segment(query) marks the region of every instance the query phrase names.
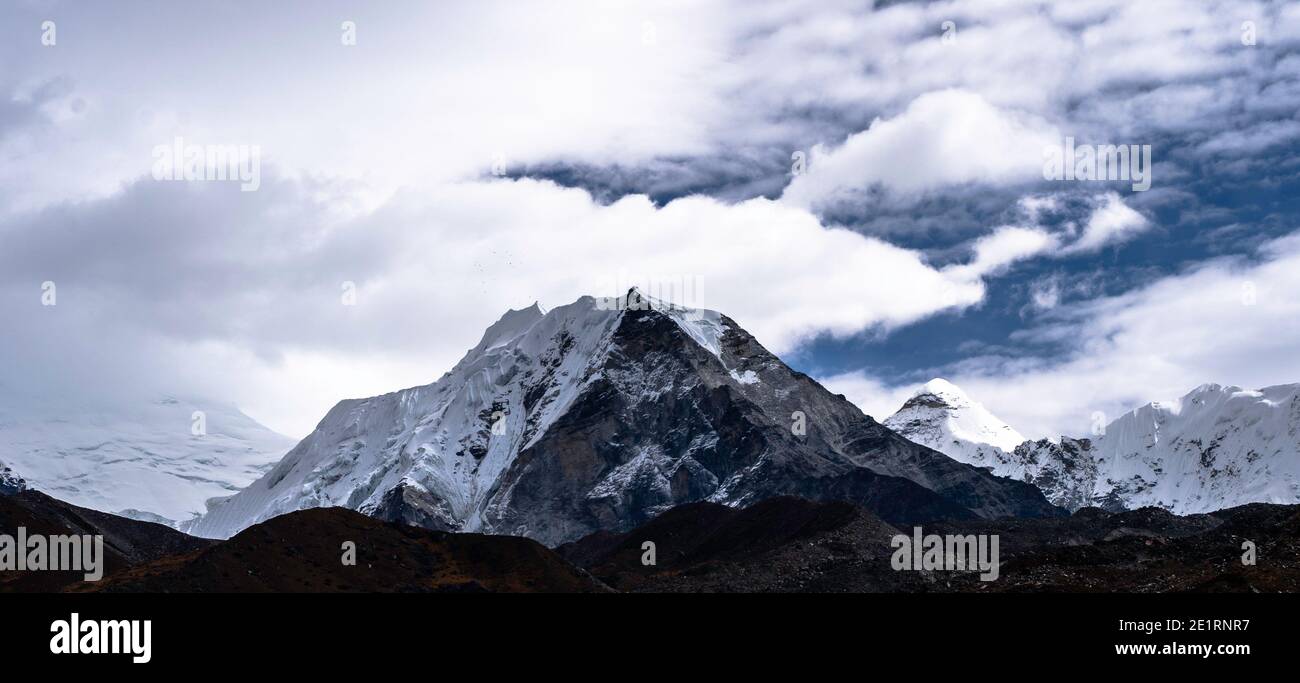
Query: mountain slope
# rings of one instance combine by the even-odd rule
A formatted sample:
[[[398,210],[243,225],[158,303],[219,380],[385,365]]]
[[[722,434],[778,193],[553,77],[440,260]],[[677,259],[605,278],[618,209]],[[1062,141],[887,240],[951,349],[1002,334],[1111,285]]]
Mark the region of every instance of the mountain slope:
[[[1126,414],[1109,424],[1102,435],[1092,439],[1090,453],[1098,474],[1091,493],[1094,502],[1122,502],[1128,508],[1157,504],[1177,514],[1204,512],[1256,502],[1292,504],[1300,501],[1300,384],[1282,385],[1252,391],[1206,383],[1171,403],[1150,403]]]
[[[621,298],[584,298],[544,314],[537,306],[505,314],[450,372],[432,384],[367,399],[343,401],[268,474],[191,526],[192,533],[225,538],[252,524],[292,510],[338,505],[386,519],[438,529],[524,535],[554,545],[602,529],[628,529],[679,503],[705,500],[739,506],[779,494],[855,500],[894,522],[921,518],[1057,514],[1034,488],[998,478],[903,439],[766,351],[732,320],[715,312],[683,309],[649,299],[634,290]]]
[[[1254,391],[1206,383],[1172,403],[1149,403],[1115,419],[1095,438],[1025,441],[1008,449],[1007,441],[987,435],[1008,435],[985,410],[978,422],[986,429],[952,429],[974,413],[957,398],[961,390],[934,393],[929,384],[885,423],[909,438],[942,451],[956,459],[991,469],[992,473],[1036,484],[1053,503],[1072,510],[1091,505],[1114,511],[1154,505],[1178,514],[1202,513],[1257,502],[1292,504],[1300,502],[1300,385],[1281,385]]]
[[[218,403],[169,398],[126,405],[75,405],[63,401],[48,403],[7,397],[0,405],[0,454],[8,465],[26,480],[26,487],[37,489],[77,505],[151,521],[170,522],[190,519],[204,512],[208,499],[230,496],[259,477],[293,445],[292,440],[261,425],[231,406]],[[204,428],[201,435],[194,434],[196,424]],[[195,411],[203,413],[196,422]]]

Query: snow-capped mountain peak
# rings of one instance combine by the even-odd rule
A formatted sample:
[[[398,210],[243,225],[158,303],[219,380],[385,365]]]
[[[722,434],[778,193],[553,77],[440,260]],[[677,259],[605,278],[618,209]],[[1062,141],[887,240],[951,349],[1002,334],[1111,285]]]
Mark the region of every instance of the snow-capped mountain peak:
[[[1023,436],[965,393],[961,388],[942,378],[935,378],[925,384],[892,416],[884,421],[885,425],[912,441],[940,451],[960,461],[979,466],[994,467],[1025,440]]]
[[[538,306],[509,312],[490,327],[478,344],[436,382],[375,397],[342,401],[269,473],[189,527],[193,534],[222,537],[279,514],[308,507],[344,506],[385,519],[441,529],[525,535],[549,543],[565,542],[599,529],[627,529],[676,504],[705,500],[737,505],[778,494],[853,500],[901,516],[920,509],[937,516],[1051,515],[1057,512],[1030,486],[1001,480],[906,441],[769,353],[734,322],[715,311],[682,307],[633,289],[614,297],[585,297],[543,313]],[[804,427],[792,428],[792,414],[804,414]]]
[[[648,295],[636,287],[632,287],[623,296],[600,299],[598,306],[620,310],[654,310],[667,316],[674,322],[695,342],[712,353],[716,357],[721,357],[721,339],[726,329],[718,312],[700,308],[686,307]]]
[[[489,500],[500,493],[499,480],[513,461],[565,413],[586,384],[600,378],[595,369],[610,350],[610,337],[628,308],[627,297],[598,298],[587,296],[543,314],[539,305],[509,311],[487,329],[480,342],[436,382],[370,398],[341,401],[327,414],[315,431],[291,450],[273,470],[230,501],[218,505],[191,529],[194,534],[225,537],[250,524],[290,510],[327,505],[342,505],[383,517],[395,517],[424,526],[474,531],[483,528]]]

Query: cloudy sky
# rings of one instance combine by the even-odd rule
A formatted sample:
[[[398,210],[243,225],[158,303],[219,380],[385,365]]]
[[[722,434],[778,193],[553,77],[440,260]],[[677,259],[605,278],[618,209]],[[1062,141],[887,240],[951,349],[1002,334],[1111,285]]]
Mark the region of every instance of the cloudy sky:
[[[301,437],[335,401],[429,382],[448,369],[502,312],[539,301],[545,308],[635,285],[692,284],[689,303],[725,311],[786,360],[883,418],[921,381],[947,376],[1030,437],[1086,433],[1097,411],[1112,417],[1147,400],[1173,398],[1206,381],[1254,387],[1300,381],[1300,4],[1233,0],[901,2],[342,2],[102,3],[8,0],[0,14],[0,389],[7,398],[121,402],[164,393],[231,401],[273,429]],[[1151,145],[1150,189],[1126,181],[1046,179],[1043,166],[1068,137],[1083,145]],[[256,190],[227,179],[169,180],[157,164],[174,145],[257,148]]]

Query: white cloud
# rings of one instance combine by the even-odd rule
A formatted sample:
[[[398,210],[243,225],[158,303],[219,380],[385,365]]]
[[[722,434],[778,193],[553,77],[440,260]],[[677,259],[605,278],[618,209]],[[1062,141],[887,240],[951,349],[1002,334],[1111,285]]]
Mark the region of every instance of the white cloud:
[[[57,78],[70,90],[62,100],[88,103],[79,115],[32,122],[6,139],[0,120],[0,188],[2,209],[38,207],[65,199],[108,196],[149,169],[152,148],[179,135],[198,144],[259,144],[265,162],[292,176],[340,178],[371,185],[376,195],[485,173],[499,155],[510,165],[560,157],[635,164],[657,155],[692,155],[710,152],[709,127],[721,116],[719,90],[699,78],[717,67],[729,40],[721,3],[659,2],[649,5],[562,0],[528,8],[506,0],[483,0],[472,5],[395,0],[379,5],[349,8],[345,14],[357,25],[357,45],[342,46],[339,15],[330,8],[248,3],[235,10],[221,7],[138,6],[65,8],[68,23],[55,49],[28,50],[27,27],[48,18],[40,8],[18,8],[0,24],[0,98],[9,98],[14,73],[38,83]],[[194,34],[221,25],[225,41],[195,41]]]
[[[1068,344],[1072,350],[1058,359],[993,357],[974,358],[933,372],[953,381],[1029,438],[1088,435],[1094,412],[1102,412],[1108,421],[1151,400],[1171,400],[1205,382],[1254,388],[1300,381],[1300,298],[1300,232],[1265,245],[1256,264],[1230,258],[1206,263],[1179,275],[1164,278],[1128,294],[1055,309],[1056,320],[1025,335]],[[860,374],[828,379],[833,386],[840,386],[866,410],[888,413],[913,387],[892,387]]]
[[[958,279],[978,278],[1000,273],[1016,262],[1041,254],[1057,246],[1058,241],[1056,237],[1042,229],[1017,226],[1004,226],[997,229],[992,233],[977,239],[972,246],[973,258],[969,263],[945,268],[944,272]]]
[[[997,184],[1041,179],[1043,149],[1060,141],[1060,134],[1043,119],[997,108],[978,94],[959,90],[944,90],[920,96],[896,117],[874,121],[868,130],[855,134],[834,151],[813,151],[806,172],[793,179],[783,194],[783,200],[802,206],[811,206],[879,185],[905,195],[952,185],[976,182]]]
[[[1256,154],[1272,146],[1290,143],[1300,139],[1300,121],[1291,120],[1266,121],[1246,130],[1224,131],[1200,146],[1200,151],[1212,153],[1222,153],[1238,156]]]
[[[1060,203],[1059,198],[1053,195],[1028,195],[1020,198],[1017,203],[1018,208],[1032,221],[1038,221],[1044,213],[1055,211],[1060,207]]]
[[[487,168],[498,153],[511,163],[559,160],[632,166],[657,158],[721,155],[768,145],[841,144],[854,122],[876,115],[881,131],[860,130],[826,159],[847,154],[831,177],[813,172],[789,193],[792,200],[812,200],[833,188],[880,182],[903,191],[966,181],[1001,182],[1020,177],[1013,150],[984,155],[1008,131],[1047,125],[1080,138],[1119,134],[1141,141],[1164,129],[1223,131],[1233,113],[1262,106],[1293,113],[1300,98],[1286,60],[1271,58],[1294,32],[1291,3],[1173,1],[1057,3],[1043,1],[898,3],[872,9],[867,3],[793,2],[780,7],[738,1],[591,4],[574,0],[521,8],[518,3],[486,0],[469,11],[457,5],[395,1],[354,11],[359,38],[353,49],[340,45],[335,17],[304,20],[301,9],[275,5],[241,7],[240,12],[188,7],[78,7],[77,23],[96,28],[61,42],[56,53],[26,49],[21,27],[43,18],[35,9],[20,8],[0,28],[0,58],[21,80],[0,79],[2,96],[60,78],[70,85],[56,115],[0,137],[0,156],[21,162],[0,165],[6,207],[33,207],[68,198],[107,195],[148,169],[150,148],[180,135],[198,142],[256,144],[283,173],[344,178],[373,185],[379,198],[399,188],[464,178]],[[242,44],[195,44],[191,28],[221,24]],[[1238,28],[1244,16],[1259,21],[1260,45],[1241,46]],[[971,126],[988,122],[990,138],[963,144]],[[952,130],[934,130],[925,113],[952,116]],[[956,22],[956,41],[941,41],[943,21]],[[885,149],[901,152],[879,162]]]
[[[298,435],[311,427],[334,401],[430,381],[475,343],[484,328],[507,310],[540,300],[545,307],[567,303],[584,294],[610,295],[631,284],[692,283],[693,298],[682,303],[726,312],[775,353],[788,352],[815,334],[848,335],[876,327],[890,329],[945,310],[979,304],[985,293],[984,279],[1045,243],[1039,233],[1010,227],[976,244],[970,265],[937,269],[920,254],[852,231],[827,228],[805,210],[765,198],[730,204],[703,197],[687,197],[658,208],[641,195],[600,206],[585,192],[531,179],[445,184],[430,192],[400,193],[374,212],[348,219],[329,216],[328,186],[304,186],[264,176],[262,192],[243,194],[232,186],[170,184],[144,180],[117,197],[52,210],[25,223],[0,225],[10,235],[0,283],[22,320],[59,319],[63,330],[51,339],[47,328],[15,323],[18,356],[33,356],[23,348],[53,348],[43,373],[92,376],[105,357],[143,376],[213,387],[273,427]],[[36,306],[40,283],[48,278],[60,283],[60,301],[53,311]],[[81,357],[79,343],[96,339],[95,360],[66,367],[59,357]],[[356,305],[342,305],[341,285],[355,282]]]
[[[735,14],[746,29],[738,62],[746,87],[737,99],[755,113],[784,112],[786,107],[838,107],[893,112],[924,93],[953,87],[977,93],[996,106],[1038,113],[1079,137],[1144,89],[1136,86],[1218,81],[1228,78],[1255,84],[1273,81],[1271,52],[1296,36],[1294,3],[1232,0],[1094,0],[1064,3],[1048,1],[893,3],[867,12],[861,5],[815,1],[787,4],[781,12]],[[1129,120],[1136,131],[1162,130],[1165,120],[1151,112],[1129,111]],[[1258,46],[1241,45],[1241,23],[1248,19],[1258,24]],[[1221,121],[1203,115],[1198,130],[1221,131]],[[1230,95],[1241,106],[1255,94],[1248,88]],[[955,40],[942,41],[944,21],[955,24]],[[1175,108],[1159,113],[1180,115]]]
[[[473,12],[456,5],[394,2],[355,8],[359,45],[343,48],[328,10],[305,22],[300,9],[276,3],[228,9],[86,4],[67,14],[89,30],[62,33],[57,50],[31,50],[32,9],[16,8],[14,21],[0,23],[1,96],[58,85],[37,108],[0,101],[1,288],[7,314],[6,369],[44,387],[65,374],[111,371],[112,384],[186,382],[232,397],[278,428],[301,434],[338,397],[369,394],[435,378],[505,309],[540,299],[549,306],[633,280],[694,277],[706,304],[734,316],[774,350],[789,350],[811,335],[893,327],[984,299],[984,279],[1064,242],[1071,253],[1090,253],[1155,228],[1115,196],[1102,202],[1077,235],[1050,235],[1034,224],[1001,227],[972,242],[970,262],[936,270],[919,252],[822,225],[806,207],[876,187],[901,195],[940,192],[955,185],[1010,184],[1041,179],[1042,148],[1067,134],[1112,143],[1139,142],[1164,131],[1195,132],[1215,155],[1271,144],[1293,127],[1234,127],[1235,116],[1292,117],[1300,100],[1294,57],[1274,59],[1279,43],[1295,38],[1295,4],[1208,2],[901,2],[870,11],[862,2],[707,3],[475,3]],[[657,208],[638,195],[601,207],[583,192],[532,182],[472,182],[500,153],[509,163],[560,160],[635,167],[651,159],[706,158],[785,145],[793,140],[831,144],[777,201],[755,200],[733,205],[695,196]],[[198,143],[261,145],[266,166],[257,199],[186,186],[142,192],[132,182],[149,171],[152,147],[177,135]],[[56,310],[30,311],[35,285],[55,277],[66,295]],[[1064,386],[1029,381],[1026,395],[1046,396],[1040,426],[1063,422],[1050,397]],[[1260,17],[1262,42],[1251,49],[1234,42],[1243,15]],[[231,41],[193,41],[196,29],[226,25]],[[339,306],[339,284],[357,281],[359,306]],[[277,195],[275,176],[295,178],[302,187]],[[942,21],[957,23],[956,42],[940,42]],[[1050,331],[1069,339],[1074,326]]]
[[[1059,304],[1061,296],[1060,278],[1056,276],[1051,276],[1033,281],[1030,285],[1030,299],[1029,308],[1039,312],[1051,310]]]
[[[1108,246],[1121,243],[1130,239],[1151,227],[1151,223],[1142,214],[1127,206],[1117,194],[1112,192],[1101,196],[1095,200],[1097,204],[1089,216],[1078,238],[1062,250],[1062,254],[1072,254],[1094,252]]]
[[[817,379],[820,383],[832,392],[844,395],[848,400],[858,406],[865,413],[882,422],[899,409],[904,402],[914,393],[915,387],[905,385],[901,386],[890,386],[863,373],[857,372],[848,372]]]

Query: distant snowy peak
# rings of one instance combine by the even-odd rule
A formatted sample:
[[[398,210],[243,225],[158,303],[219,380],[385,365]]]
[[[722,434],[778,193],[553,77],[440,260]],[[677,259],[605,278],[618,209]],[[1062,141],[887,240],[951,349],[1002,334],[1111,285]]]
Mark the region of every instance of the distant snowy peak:
[[[1058,442],[1044,440],[1014,442],[1021,437],[948,382],[935,379],[884,423],[908,438],[964,462],[988,468],[992,473],[1037,485],[1052,503],[1071,509],[1092,505],[1114,510],[1156,505],[1180,515],[1207,512],[1254,502],[1300,504],[1300,384],[1279,385],[1256,390],[1205,383],[1176,400],[1147,403],[1119,417],[1091,438],[1062,437]]]
[[[939,451],[962,462],[978,466],[995,467],[1006,460],[1006,456],[1026,439],[955,385],[941,378],[936,378],[925,384],[893,415],[884,421],[885,425],[912,441]]]

